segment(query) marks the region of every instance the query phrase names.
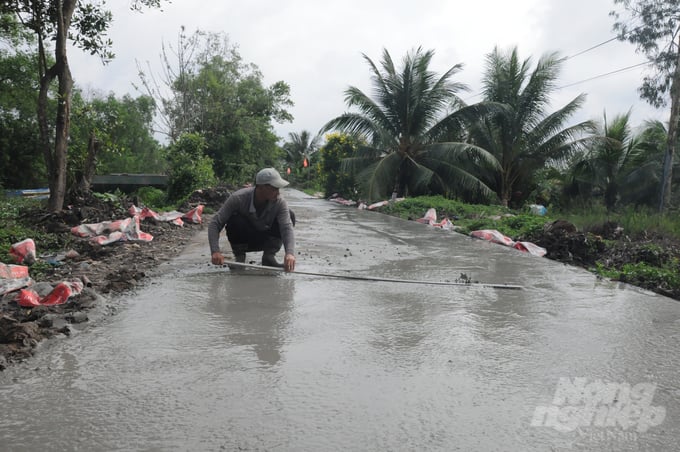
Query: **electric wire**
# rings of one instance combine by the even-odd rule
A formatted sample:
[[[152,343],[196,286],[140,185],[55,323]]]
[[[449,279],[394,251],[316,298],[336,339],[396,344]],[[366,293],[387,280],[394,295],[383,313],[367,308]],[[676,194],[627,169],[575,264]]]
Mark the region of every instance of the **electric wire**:
[[[629,70],[646,65],[652,64],[648,61],[612,71],[585,79],[565,85],[555,88],[558,89],[562,89],[573,86],[593,80]]]
[[[647,61],[630,66],[618,69],[605,73],[597,75],[584,79],[561,86],[557,87],[556,90],[560,90],[566,88],[574,86],[594,80],[630,70],[642,66],[651,64],[651,62]],[[562,58],[562,61],[567,61],[587,53],[620,38],[616,35],[615,37],[608,39],[569,56]],[[483,93],[478,93],[468,98],[471,99],[481,96]],[[631,30],[629,33],[635,30]]]

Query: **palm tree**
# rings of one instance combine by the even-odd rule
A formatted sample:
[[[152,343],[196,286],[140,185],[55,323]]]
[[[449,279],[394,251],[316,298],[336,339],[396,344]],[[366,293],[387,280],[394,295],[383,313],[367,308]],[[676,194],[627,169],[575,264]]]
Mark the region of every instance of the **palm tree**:
[[[569,174],[571,185],[576,191],[585,196],[590,196],[594,191],[603,193],[605,206],[609,212],[614,208],[619,200],[622,190],[628,199],[640,201],[639,194],[653,195],[659,186],[661,157],[663,153],[662,142],[655,142],[654,138],[663,133],[663,125],[659,123],[648,123],[641,134],[634,135],[630,123],[631,111],[617,115],[610,123],[605,112],[603,126],[596,134],[597,139],[592,147],[574,161]]]
[[[305,160],[308,167],[311,163],[311,158],[319,149],[320,136],[318,135],[312,137],[310,132],[304,130],[300,133],[293,132],[289,133],[289,141],[283,144],[283,148],[286,153],[286,162],[288,166],[297,169],[301,166],[305,165]]]
[[[497,165],[482,177],[495,191],[504,206],[508,206],[516,190],[524,190],[528,192],[532,185],[534,173],[548,165],[556,165],[564,162],[571,155],[590,141],[579,137],[594,129],[594,125],[590,120],[568,127],[563,127],[566,121],[584,102],[586,96],[580,95],[563,107],[551,113],[547,112],[551,93],[554,89],[561,62],[555,54],[544,55],[531,72],[531,59],[520,61],[516,47],[506,54],[496,48],[487,57],[487,67],[483,81],[484,100],[502,103],[507,107],[492,116],[484,118],[471,129],[471,141],[490,152],[497,160]]]
[[[330,121],[322,128],[321,133],[336,130],[356,136],[368,145],[359,148],[355,157],[345,160],[345,167],[355,172],[362,183],[368,200],[380,199],[391,192],[399,196],[414,195],[431,191],[448,194],[457,189],[471,190],[491,197],[494,193],[465,167],[471,164],[494,165],[494,160],[488,152],[476,146],[460,142],[464,124],[492,108],[481,104],[466,107],[456,94],[468,88],[449,79],[463,68],[460,64],[453,66],[440,77],[428,69],[434,53],[419,48],[405,56],[398,72],[389,53],[384,48],[380,69],[368,56],[362,55],[371,68],[374,98],[370,97],[354,86],[345,90],[345,101],[349,108],[356,107],[360,112],[348,112]]]

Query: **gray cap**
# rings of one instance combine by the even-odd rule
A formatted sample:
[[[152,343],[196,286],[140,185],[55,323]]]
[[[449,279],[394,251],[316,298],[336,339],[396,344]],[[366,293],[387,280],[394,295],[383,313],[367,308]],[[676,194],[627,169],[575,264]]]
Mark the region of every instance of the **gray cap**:
[[[265,168],[257,173],[255,181],[256,185],[270,185],[277,188],[282,188],[288,185],[290,183],[283,179],[277,171],[273,168]]]

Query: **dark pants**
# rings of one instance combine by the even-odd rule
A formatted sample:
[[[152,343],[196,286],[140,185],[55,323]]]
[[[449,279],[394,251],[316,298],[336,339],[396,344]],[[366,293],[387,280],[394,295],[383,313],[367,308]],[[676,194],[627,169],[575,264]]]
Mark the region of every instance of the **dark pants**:
[[[228,240],[234,252],[244,252],[265,251],[275,253],[281,249],[282,243],[278,220],[275,220],[270,229],[266,231],[259,231],[255,229],[247,218],[238,214],[234,214],[229,219],[226,226],[226,232]],[[290,211],[291,222],[295,225],[295,217],[294,212]]]

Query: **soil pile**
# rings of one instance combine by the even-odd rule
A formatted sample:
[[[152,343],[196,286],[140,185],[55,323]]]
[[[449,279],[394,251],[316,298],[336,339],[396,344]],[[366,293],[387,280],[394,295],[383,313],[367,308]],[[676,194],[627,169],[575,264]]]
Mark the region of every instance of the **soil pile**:
[[[589,269],[599,264],[606,269],[619,269],[627,265],[646,264],[657,267],[677,267],[680,257],[680,241],[658,235],[642,233],[631,237],[616,223],[606,222],[585,232],[580,231],[571,223],[562,220],[546,223],[541,232],[524,239],[531,241],[547,250],[546,258]],[[652,274],[637,273],[632,276],[620,271],[619,274],[611,279],[631,284],[680,301],[680,289],[662,277]]]

